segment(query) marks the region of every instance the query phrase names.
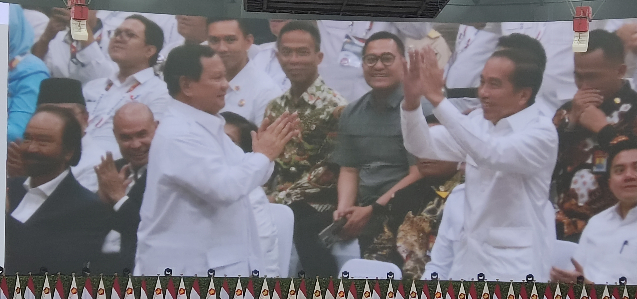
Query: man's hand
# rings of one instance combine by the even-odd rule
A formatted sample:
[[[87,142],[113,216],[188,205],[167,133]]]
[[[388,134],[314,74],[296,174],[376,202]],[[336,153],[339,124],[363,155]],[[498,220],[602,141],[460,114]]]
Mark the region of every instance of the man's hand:
[[[599,90],[592,90],[589,89],[585,90],[578,90],[574,97],[572,101],[572,106],[568,116],[570,122],[574,125],[579,123],[580,117],[581,115],[588,106],[592,106],[597,107],[602,104],[603,100]]]
[[[409,66],[406,60],[403,63],[403,68],[404,76],[403,80],[404,98],[403,109],[407,111],[412,111],[416,109],[420,106],[420,99],[422,95],[421,79],[422,56],[420,51],[410,50],[409,53]]]
[[[423,64],[421,68],[420,67],[422,82],[422,93],[432,104],[435,108],[444,98],[443,89],[445,85],[443,76],[444,72],[438,65],[438,64],[435,52],[431,47],[427,47],[423,50],[422,57]]]
[[[45,40],[50,41],[56,36],[58,32],[65,30],[69,25],[70,27],[70,22],[71,18],[69,9],[64,8],[52,8],[50,17],[49,21],[41,38]]]
[[[107,151],[106,158],[102,157],[102,162],[98,165],[94,167],[98,180],[98,194],[101,200],[109,204],[113,205],[126,195],[126,190],[128,186],[132,181],[132,179],[127,178],[127,174],[129,167],[128,165],[124,166],[118,173],[111,153]]]
[[[595,106],[590,105],[584,109],[584,110],[581,114],[579,120],[580,125],[588,130],[592,132],[597,133],[604,127],[609,124],[606,117],[605,113]]]
[[[575,259],[571,258],[572,263],[575,267],[575,271],[571,271],[560,269],[553,266],[550,273],[550,279],[555,282],[570,283],[576,283],[578,277],[583,276],[584,271],[583,268]],[[590,281],[585,279],[585,283],[588,284],[593,283]]]
[[[347,240],[355,238],[359,236],[365,226],[368,222],[372,215],[372,206],[361,207],[355,206],[349,208],[345,211],[348,221],[343,227],[340,233],[341,238]]]
[[[21,140],[16,140],[15,142],[11,142],[8,147],[7,152],[7,175],[10,177],[17,177],[26,176],[26,172],[22,160],[22,156],[20,146],[22,142]]]
[[[637,53],[637,23],[628,23],[623,25],[615,32],[622,40],[626,49],[633,52]]]
[[[282,152],[285,146],[291,138],[298,136],[300,130],[294,129],[298,126],[299,120],[297,114],[291,114],[285,112],[270,125],[267,118],[264,119],[258,131],[259,132],[252,132],[253,151],[256,153],[262,153],[272,161],[274,161]]]

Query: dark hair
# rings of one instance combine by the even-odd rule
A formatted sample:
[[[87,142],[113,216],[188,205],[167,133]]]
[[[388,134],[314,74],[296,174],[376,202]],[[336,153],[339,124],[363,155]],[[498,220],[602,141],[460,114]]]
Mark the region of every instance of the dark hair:
[[[590,53],[595,51],[599,49],[602,49],[605,59],[620,64],[624,64],[625,54],[625,49],[622,40],[617,35],[610,32],[603,30],[599,29],[597,30],[590,31],[588,48],[586,53]]]
[[[33,115],[34,116],[39,113],[44,113],[44,112],[52,114],[60,118],[64,123],[62,139],[62,146],[65,151],[74,151],[69,163],[70,166],[75,166],[79,163],[82,153],[82,127],[77,119],[71,109],[50,105],[41,105],[43,106],[38,106]]]
[[[612,170],[612,165],[615,157],[620,153],[627,150],[637,149],[637,140],[632,136],[629,137],[621,135],[616,137],[612,140],[608,149],[608,155],[606,176],[609,178]]]
[[[240,142],[239,147],[245,152],[252,152],[252,142],[251,131],[256,131],[258,130],[257,126],[249,121],[245,118],[238,114],[231,112],[228,111],[220,113],[224,118],[227,124],[233,125],[239,129],[240,137]]]
[[[512,83],[514,87],[518,89],[523,88],[531,88],[532,93],[527,102],[527,106],[530,106],[535,103],[535,99],[542,83],[544,69],[539,66],[541,64],[536,55],[527,50],[513,49],[501,49],[492,54],[492,58],[497,57],[509,59],[514,63],[515,68],[509,79]]]
[[[286,33],[293,31],[297,31],[298,30],[306,32],[310,34],[314,41],[315,47],[315,51],[318,52],[320,51],[321,40],[320,33],[317,27],[312,23],[308,21],[291,21],[282,27],[276,42],[277,42],[277,49],[280,45],[282,36]]]
[[[547,59],[545,50],[542,45],[539,41],[527,35],[518,33],[514,33],[507,36],[503,36],[498,39],[497,47],[501,48],[521,50],[526,50],[530,52],[530,54],[536,55],[540,66],[545,71]]]
[[[241,32],[243,33],[244,37],[245,37],[251,34],[249,27],[249,25],[247,21],[243,19],[231,18],[208,18],[207,21],[207,25],[209,25],[213,23],[224,21],[236,21],[238,25]]]
[[[398,48],[398,50],[401,56],[405,56],[405,46],[402,40],[396,35],[392,33],[385,31],[381,31],[373,34],[367,39],[364,45],[362,50],[362,54],[365,55],[366,53],[367,48],[369,44],[370,43],[377,40],[382,40],[389,39],[394,40]]]
[[[182,76],[198,81],[200,79],[203,69],[201,62],[201,57],[212,57],[216,54],[210,47],[199,45],[183,45],[173,49],[169,54],[166,61],[163,74],[169,93],[173,97],[181,91],[179,81]]]
[[[132,19],[137,20],[143,23],[145,27],[145,41],[146,45],[153,45],[156,49],[156,53],[149,60],[149,66],[154,66],[157,62],[159,54],[163,47],[164,41],[164,35],[163,31],[160,26],[151,20],[139,14],[129,16],[125,20]]]

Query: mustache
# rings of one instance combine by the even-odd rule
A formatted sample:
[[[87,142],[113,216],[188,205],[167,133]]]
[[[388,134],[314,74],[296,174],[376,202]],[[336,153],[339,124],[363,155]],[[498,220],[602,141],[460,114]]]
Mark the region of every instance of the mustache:
[[[22,154],[22,158],[25,160],[30,160],[47,161],[51,158],[40,154],[34,153],[26,153],[26,152]]]

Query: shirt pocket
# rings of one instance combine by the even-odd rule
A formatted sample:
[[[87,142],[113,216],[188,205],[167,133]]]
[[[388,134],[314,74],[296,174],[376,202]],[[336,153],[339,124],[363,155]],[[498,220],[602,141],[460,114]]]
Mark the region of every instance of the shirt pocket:
[[[532,247],[532,241],[533,232],[531,228],[525,227],[497,227],[489,229],[485,242],[485,250],[490,262],[490,267],[494,272],[503,273],[531,273],[534,259],[534,255]]]

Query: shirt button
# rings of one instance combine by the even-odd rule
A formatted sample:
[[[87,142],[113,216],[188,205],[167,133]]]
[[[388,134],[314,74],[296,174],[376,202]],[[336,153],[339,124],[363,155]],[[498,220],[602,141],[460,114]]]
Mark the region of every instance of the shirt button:
[[[292,172],[296,172],[297,171],[295,167],[290,167],[290,171]]]

